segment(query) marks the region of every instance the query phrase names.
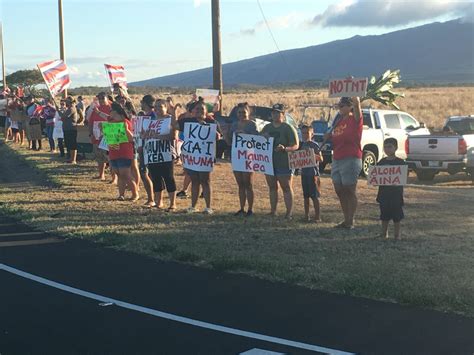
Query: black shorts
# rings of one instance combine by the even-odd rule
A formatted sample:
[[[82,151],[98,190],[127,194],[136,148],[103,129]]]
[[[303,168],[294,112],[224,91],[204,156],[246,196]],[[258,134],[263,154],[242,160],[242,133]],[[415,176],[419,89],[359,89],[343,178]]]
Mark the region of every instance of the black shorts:
[[[149,174],[153,183],[153,187],[155,192],[161,192],[166,188],[167,192],[171,193],[177,190],[175,181],[174,176],[174,162],[172,161],[170,162],[166,162],[150,164],[149,163],[148,168]]]
[[[389,201],[385,201],[380,203],[380,220],[384,221],[388,221],[392,220],[396,223],[400,222],[404,217],[403,207],[402,204],[395,202]]]
[[[64,131],[64,143],[65,147],[69,150],[77,150],[77,132],[76,130],[73,130],[69,131]]]
[[[319,198],[320,196],[320,180],[319,176],[315,176],[301,175],[301,178],[303,193],[304,198]]]

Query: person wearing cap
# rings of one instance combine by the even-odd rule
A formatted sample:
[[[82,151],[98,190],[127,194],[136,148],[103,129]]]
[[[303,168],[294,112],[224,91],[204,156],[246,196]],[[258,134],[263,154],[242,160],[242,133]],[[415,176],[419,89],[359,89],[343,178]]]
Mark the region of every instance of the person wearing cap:
[[[85,117],[85,106],[83,98],[83,96],[79,95],[77,98],[76,110],[77,110],[79,116]]]
[[[65,101],[66,103],[66,110],[60,114],[63,124],[64,142],[67,149],[70,160],[67,162],[74,165],[77,164],[76,157],[77,159],[77,128],[78,116],[77,111],[75,106],[76,100],[72,96],[68,96]]]
[[[284,200],[286,208],[286,219],[292,219],[293,201],[292,177],[293,172],[289,167],[288,152],[297,150],[299,145],[298,135],[294,128],[289,124],[285,122],[285,109],[283,104],[275,104],[272,108],[272,122],[266,125],[263,129],[261,133],[268,138],[273,136],[274,140],[273,147],[273,161],[274,175],[265,175],[267,184],[269,188],[269,194],[271,209],[270,215],[275,216],[277,211],[278,197],[278,183],[283,191]]]
[[[97,179],[105,182],[105,172],[106,164],[108,160],[107,151],[99,148],[100,143],[102,139],[101,122],[106,122],[111,113],[111,106],[104,91],[96,95],[97,103],[92,103],[93,107],[90,111],[90,115],[88,118],[89,138],[90,137],[96,162],[98,167],[98,174]]]
[[[338,228],[352,229],[354,225],[354,218],[358,202],[356,192],[357,181],[362,168],[362,156],[361,141],[363,125],[362,112],[360,104],[360,100],[357,96],[352,98],[344,97],[338,102],[339,113],[334,122],[330,132],[326,134],[325,139],[331,139],[333,146],[333,158],[331,168],[331,175],[336,193],[339,199],[344,216],[344,221],[337,225]]]

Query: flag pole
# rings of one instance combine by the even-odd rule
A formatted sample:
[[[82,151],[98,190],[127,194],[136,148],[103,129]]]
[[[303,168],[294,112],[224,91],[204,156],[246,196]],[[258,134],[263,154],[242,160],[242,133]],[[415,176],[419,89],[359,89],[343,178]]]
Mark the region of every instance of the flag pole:
[[[219,112],[222,112],[222,103],[223,89],[222,72],[221,49],[220,19],[220,7],[219,0],[212,0],[212,5],[211,9],[212,15],[212,33],[213,55],[213,87],[215,90],[219,90],[220,99],[219,102]]]
[[[6,78],[5,66],[4,55],[4,49],[3,30],[3,24],[4,23],[0,22],[0,39],[1,43],[2,59],[2,76],[3,90],[5,91],[7,87]]]
[[[59,25],[59,36],[60,54],[60,58],[65,64],[65,55],[64,34],[64,28],[63,15],[62,0],[58,0],[58,5]],[[65,89],[63,94],[65,99],[67,96],[67,89]]]

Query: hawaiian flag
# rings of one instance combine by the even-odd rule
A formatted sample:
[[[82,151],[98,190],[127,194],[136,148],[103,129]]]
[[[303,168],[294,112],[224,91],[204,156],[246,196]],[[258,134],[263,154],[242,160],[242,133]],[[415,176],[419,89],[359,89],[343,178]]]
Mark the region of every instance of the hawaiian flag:
[[[37,65],[52,96],[55,96],[59,94],[69,87],[70,83],[69,70],[65,63],[61,60],[54,60],[41,63]]]
[[[112,86],[113,88],[113,84],[118,83],[120,86],[127,87],[127,80],[125,74],[125,70],[123,66],[119,65],[104,64],[109,80],[111,88]]]

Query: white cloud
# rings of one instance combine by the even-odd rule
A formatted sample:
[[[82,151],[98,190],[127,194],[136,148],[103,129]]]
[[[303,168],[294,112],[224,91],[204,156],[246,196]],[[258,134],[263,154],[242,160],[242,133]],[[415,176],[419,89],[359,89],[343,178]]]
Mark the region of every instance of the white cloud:
[[[345,0],[333,5],[329,6],[324,12],[315,16],[309,23],[314,26],[331,27],[393,27],[413,23],[418,21],[431,20],[443,16],[449,15],[462,17],[465,16],[472,16],[474,4],[472,0],[457,1],[439,0],[420,0],[416,1],[402,0]]]
[[[284,29],[292,27],[297,27],[301,22],[303,17],[302,13],[294,12],[289,13],[289,14],[272,18],[268,20],[268,26],[272,31],[277,30]],[[267,28],[267,26],[264,20],[263,20],[256,23],[253,27],[247,28],[243,28],[237,33],[232,33],[231,36],[233,37],[241,35],[242,36],[250,36],[254,35],[258,32]]]

